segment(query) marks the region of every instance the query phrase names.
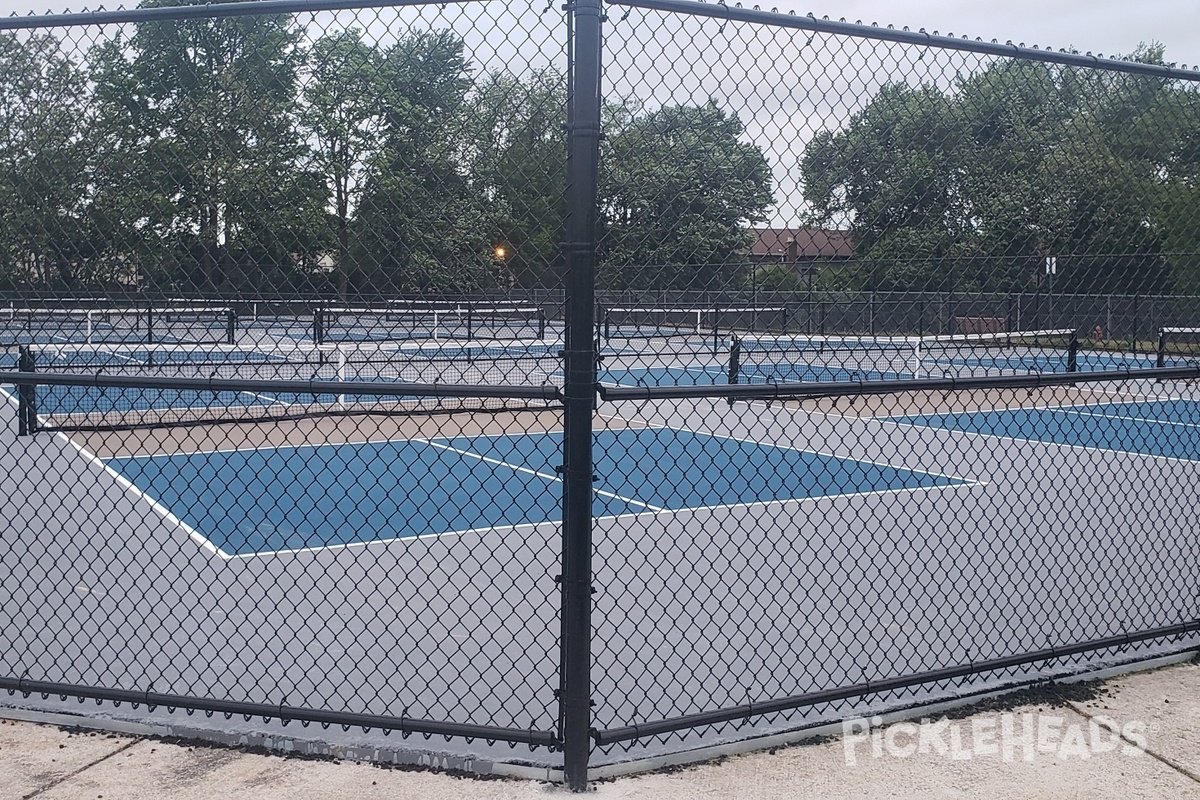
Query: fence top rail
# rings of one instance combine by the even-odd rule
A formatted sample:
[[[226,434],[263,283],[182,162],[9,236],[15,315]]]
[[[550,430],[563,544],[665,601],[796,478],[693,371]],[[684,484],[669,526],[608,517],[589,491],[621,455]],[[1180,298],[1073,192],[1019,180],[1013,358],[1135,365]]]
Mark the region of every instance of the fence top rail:
[[[479,0],[424,0],[249,0],[249,1],[143,8],[71,12],[52,14],[0,17],[0,30],[57,28],[82,26],[247,16],[265,16],[375,8],[419,6],[450,3],[465,4]]]
[[[1200,82],[1200,65],[1188,68],[1186,64],[1179,67],[1148,64],[1099,55],[1043,49],[980,39],[958,38],[902,29],[820,19],[810,14],[805,16],[762,10],[757,7],[744,8],[739,4],[730,5],[723,2],[709,3],[692,0],[612,0],[615,5],[759,24],[860,38],[880,40],[940,49],[963,51],[1080,67]]]
[[[769,400],[851,397],[926,391],[949,392],[982,389],[1020,389],[1137,380],[1192,380],[1200,378],[1200,366],[1122,369],[1090,372],[1040,373],[1012,375],[845,381],[822,383],[770,383],[617,387],[600,384],[596,389],[602,401],[648,401],[674,399],[710,399],[717,398]],[[6,376],[0,372],[0,381]]]
[[[769,307],[753,306],[722,307],[718,305],[709,305],[707,306],[672,306],[650,307],[629,306],[619,307],[605,307],[604,311],[611,314],[616,313],[645,313],[649,314],[682,313],[710,313],[714,312],[727,313],[747,313],[756,312],[760,313],[783,312],[788,308],[781,306]]]
[[[46,385],[141,389],[175,389],[218,392],[289,392],[301,394],[328,395],[351,394],[397,397],[417,396],[422,397],[520,399],[555,401],[561,400],[561,391],[553,384],[531,385],[492,385],[439,383],[435,384],[392,382],[262,379],[172,377],[161,377],[142,375],[120,375],[10,371],[0,371],[0,384],[42,386]]]

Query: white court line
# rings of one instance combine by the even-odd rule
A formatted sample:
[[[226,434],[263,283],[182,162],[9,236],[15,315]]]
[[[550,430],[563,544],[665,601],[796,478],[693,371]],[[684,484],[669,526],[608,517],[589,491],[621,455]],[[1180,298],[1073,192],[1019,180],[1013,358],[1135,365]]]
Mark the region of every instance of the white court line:
[[[496,459],[456,448],[431,440],[425,440],[425,443],[433,447],[476,459],[496,465],[502,466],[514,471],[526,474],[531,474],[543,479],[561,484],[563,480],[560,476],[541,473],[529,468],[515,465]],[[593,486],[592,491],[596,494],[622,501],[628,504],[643,507],[651,511],[660,512],[666,510],[647,503],[597,489]]]
[[[266,401],[266,405],[271,406],[280,405],[286,407],[292,404],[290,404],[285,402],[278,398],[249,391],[241,390],[237,394],[244,394]]]
[[[1047,447],[1074,449],[1099,453],[1117,453],[1140,458],[1154,459],[1195,466],[1200,460],[1189,459],[1117,449],[1033,439],[1023,436],[1014,436],[963,430],[952,428],[933,426],[911,421],[903,421],[899,418],[877,418],[876,420],[888,424],[932,431],[939,431],[998,440],[1003,442],[1022,441]],[[949,414],[924,416],[953,416]],[[988,412],[968,412],[972,413],[990,413]]]
[[[1094,403],[1084,402],[1055,405],[1043,404],[1024,406],[1006,406],[1002,408],[910,414],[878,416],[871,417],[879,420],[894,421],[912,417],[947,416],[962,414],[1026,411],[1062,411],[1066,413],[1086,414],[1086,412],[1076,412],[1071,409],[1088,408],[1103,408],[1124,405],[1150,405],[1174,402],[1188,402],[1200,405],[1200,399],[1179,397],[1175,398],[1162,398],[1150,395],[1139,395],[1147,399],[1143,401],[1131,400],[1124,402],[1106,402]],[[1170,424],[1186,425],[1189,423],[1172,423],[1146,418],[1096,414],[1103,417]],[[824,412],[814,409],[814,413],[829,414]]]
[[[1147,405],[1171,402],[1191,402],[1200,404],[1200,399],[1186,398],[1161,398],[1150,395],[1141,395],[1146,401],[1130,400],[1124,403],[1118,402],[1108,402],[1094,403],[1084,402],[1055,405],[1043,404],[1020,406],[1005,406],[1001,408],[954,411],[944,411],[925,413],[861,417],[859,419],[873,419],[887,421],[895,421],[913,417],[946,416],[966,414],[1024,411],[1051,411],[1081,408],[1093,408],[1110,407],[1116,405]],[[829,415],[829,413],[814,409],[810,412]]]
[[[923,468],[914,468],[876,461],[863,457],[850,456],[806,448],[799,449],[779,444],[734,436],[723,433],[716,433],[706,430],[696,430],[689,428],[677,428],[636,420],[648,429],[681,431],[750,444],[791,452],[806,453],[847,461],[855,461],[885,468],[923,474],[974,484],[984,485],[974,479],[930,471]],[[629,421],[617,415],[598,413],[602,417],[619,420],[625,422]]]
[[[685,515],[699,512],[758,508],[772,506],[800,505],[811,502],[835,501],[841,498],[863,497],[874,495],[900,495],[986,486],[985,482],[963,482],[936,486],[899,488],[809,496],[796,498],[782,498],[753,502],[644,511],[630,514],[610,515],[593,517],[593,523],[610,522],[626,522],[667,515]],[[361,541],[302,548],[229,555],[225,557],[231,560],[301,554],[389,545],[400,542],[443,537],[511,531],[515,533],[527,533],[545,525],[562,525],[562,520],[547,520],[538,522],[467,529],[437,533],[395,537],[368,541]]]
[[[167,521],[185,532],[203,548],[212,554],[227,560],[233,558],[231,554],[226,553],[152,497],[131,482],[120,473],[110,467],[95,455],[61,431],[55,435],[69,445],[85,458],[98,466],[128,492],[145,501],[160,515]]]
[[[1063,408],[1053,408],[1049,409],[1051,412],[1058,411],[1065,414],[1069,414],[1106,419],[1119,420],[1148,423],[1156,425],[1166,425],[1189,428],[1200,428],[1200,425],[1192,423],[1173,422],[1171,421],[1119,415],[1112,415],[1092,413],[1073,410],[1064,406]]]

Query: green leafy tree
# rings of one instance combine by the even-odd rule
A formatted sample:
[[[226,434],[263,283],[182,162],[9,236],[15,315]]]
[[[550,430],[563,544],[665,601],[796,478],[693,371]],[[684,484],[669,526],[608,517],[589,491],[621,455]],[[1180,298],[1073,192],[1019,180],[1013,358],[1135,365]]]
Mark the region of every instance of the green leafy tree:
[[[952,90],[900,84],[885,86],[843,130],[821,133],[806,150],[800,166],[813,225],[850,225],[857,243],[859,266],[851,275],[862,289],[1024,289],[1032,286],[1044,255],[1057,255],[1069,267],[1057,286],[1068,291],[1143,291],[1163,289],[1170,278],[1155,220],[1175,134],[1163,122],[1169,83],[1156,78],[1008,60],[994,62],[982,72],[960,76]],[[1149,48],[1135,54],[1140,60],[1161,62],[1161,49]]]
[[[303,90],[305,102],[304,121],[314,140],[314,158],[325,179],[332,196],[337,249],[336,266],[340,296],[345,298],[349,291],[352,270],[350,241],[351,219],[362,184],[367,163],[374,154],[382,125],[381,76],[382,59],[377,50],[363,40],[361,30],[351,29],[322,37],[314,43],[309,54],[310,77]]]
[[[133,226],[146,238],[160,238],[150,249],[170,252],[183,269],[168,276],[170,281],[261,290],[293,284],[324,246],[326,194],[321,177],[305,167],[306,150],[299,133],[297,82],[302,60],[299,29],[288,16],[254,16],[141,24],[130,39],[112,41],[98,54],[97,95],[99,101],[100,161],[109,178],[126,178],[100,199],[94,212],[109,225]],[[99,205],[125,191],[141,201]]]
[[[388,50],[380,68],[383,106],[382,146],[369,162],[356,221],[354,253],[358,268],[379,292],[457,293],[486,288],[496,283],[493,243],[499,236],[494,216],[485,206],[484,199],[472,184],[468,166],[469,127],[467,122],[471,67],[464,56],[462,40],[448,30],[409,33]]]
[[[717,288],[740,284],[749,264],[744,255],[751,242],[745,226],[765,220],[765,211],[773,201],[769,165],[759,147],[741,140],[744,130],[741,121],[710,102],[702,106],[668,106],[642,116],[613,114],[603,146],[600,180],[602,282],[612,287],[683,288]]]
[[[566,141],[563,126],[566,115],[565,77],[554,70],[543,70],[523,80],[506,73],[492,73],[472,96],[473,116],[479,126],[471,169],[477,191],[482,194],[495,216],[500,243],[508,252],[504,263],[518,285],[529,288],[552,286],[558,281],[556,256],[565,210]]]
[[[23,40],[10,33],[0,33],[0,204],[5,210],[0,216],[0,281],[10,284],[49,283],[70,286],[86,279],[90,245],[83,205],[86,194],[85,174],[86,152],[82,141],[86,95],[85,74],[61,51],[59,41],[47,34],[36,34]]]

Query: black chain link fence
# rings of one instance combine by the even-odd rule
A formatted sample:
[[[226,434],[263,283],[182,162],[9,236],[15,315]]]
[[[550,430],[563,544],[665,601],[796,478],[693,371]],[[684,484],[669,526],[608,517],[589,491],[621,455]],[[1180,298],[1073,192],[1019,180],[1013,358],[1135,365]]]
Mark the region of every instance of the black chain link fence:
[[[325,727],[316,737],[360,747],[439,751],[448,765],[513,760],[549,769],[580,789],[591,766],[709,747],[1195,648],[1200,622],[1195,488],[1200,453],[1200,75],[1151,45],[1114,59],[677,0],[566,4],[298,2],[267,0],[0,20],[0,380],[5,392],[0,684],[14,702],[60,711],[69,698],[109,701],[104,714],[159,722],[203,711],[211,731],[286,737],[289,722]],[[445,737],[426,744],[388,744],[388,733]]]

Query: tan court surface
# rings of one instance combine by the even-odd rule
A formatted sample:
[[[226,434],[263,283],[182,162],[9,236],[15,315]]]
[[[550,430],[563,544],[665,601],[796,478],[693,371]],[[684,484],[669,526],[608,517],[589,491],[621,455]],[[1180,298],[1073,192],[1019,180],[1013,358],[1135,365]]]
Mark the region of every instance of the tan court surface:
[[[917,725],[850,742],[840,739],[739,756],[667,772],[595,782],[587,796],[598,798],[1080,798],[1200,798],[1200,663],[1192,662],[1113,679],[1058,705],[1048,701],[1009,704],[935,723],[923,754]],[[98,732],[73,731],[25,722],[0,722],[0,797],[9,800],[43,798],[116,800],[250,798],[255,800],[373,798],[496,798],[500,800],[571,796],[560,787],[537,781],[460,778],[437,773],[388,770],[364,764],[290,759],[214,747],[181,745]],[[1028,749],[1019,742],[1010,747],[1009,758],[985,734],[976,753],[973,731],[1023,730],[1027,720],[1049,732]],[[881,755],[871,753],[877,740]],[[936,741],[947,743],[940,753]]]

